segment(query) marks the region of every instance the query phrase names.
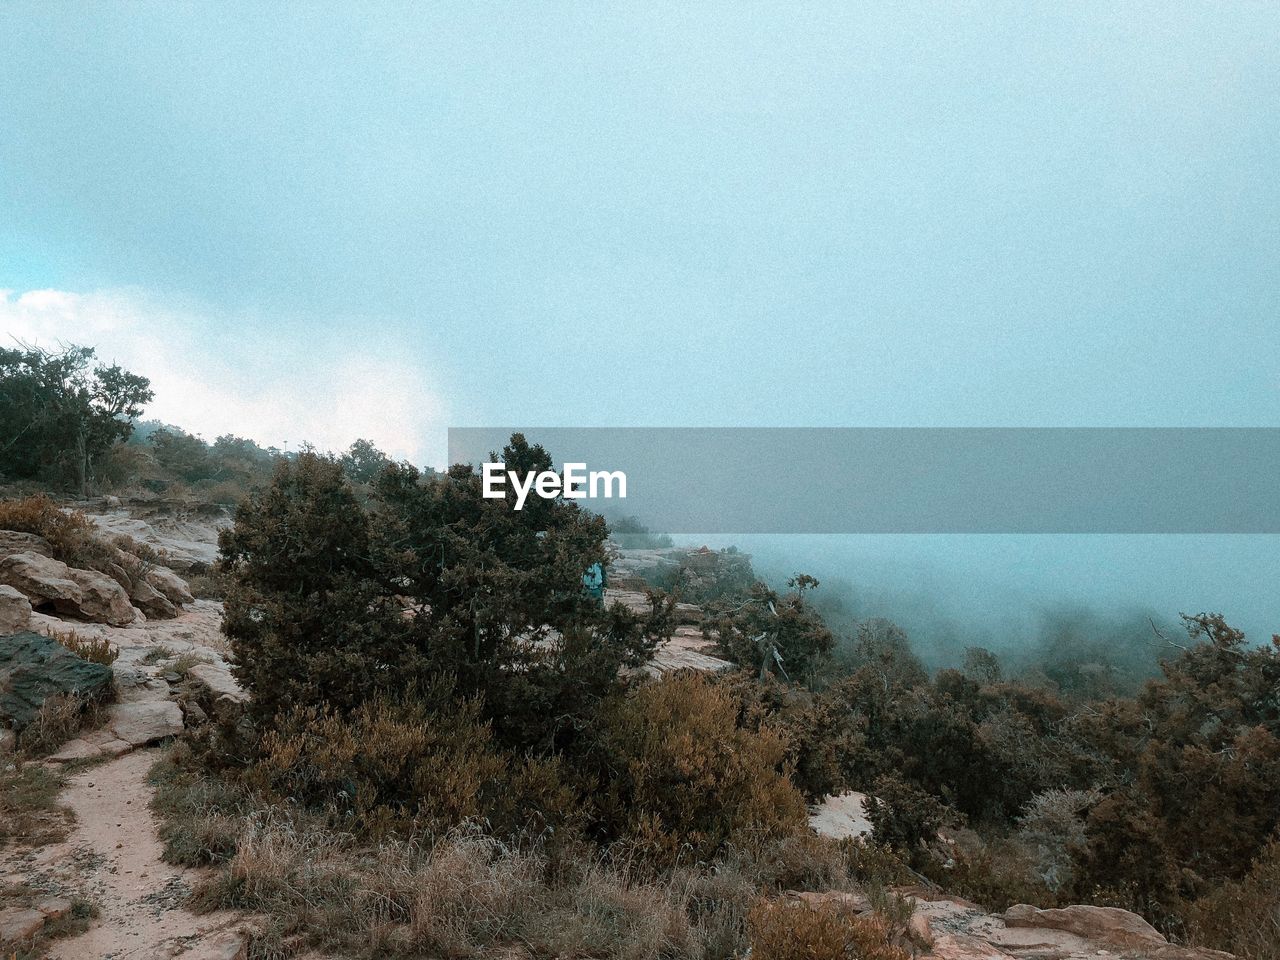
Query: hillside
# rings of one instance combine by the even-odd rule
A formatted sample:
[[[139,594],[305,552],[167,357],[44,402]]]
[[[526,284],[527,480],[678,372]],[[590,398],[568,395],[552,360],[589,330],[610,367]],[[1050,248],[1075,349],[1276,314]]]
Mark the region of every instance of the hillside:
[[[155,788],[147,776],[159,756],[214,723],[244,723],[247,695],[230,673],[230,649],[221,631],[222,603],[190,596],[184,576],[201,576],[216,554],[216,535],[232,523],[227,513],[209,508],[193,511],[157,502],[127,503],[111,498],[81,504],[97,542],[148,557],[144,582],[164,584],[173,609],[153,608],[150,617],[139,607],[147,593],[94,585],[94,600],[75,603],[63,585],[85,579],[85,572],[58,566],[52,546],[35,535],[0,531],[0,579],[6,583],[3,613],[9,651],[22,636],[55,637],[76,650],[109,648],[117,654],[109,665],[109,705],[90,713],[79,730],[51,731],[42,756],[22,758],[6,777],[46,770],[61,787],[43,820],[56,821],[60,807],[71,811],[70,827],[57,827],[43,843],[38,831],[12,837],[5,849],[3,881],[10,892],[0,916],[0,930],[14,947],[37,943],[52,957],[179,955],[196,959],[253,955],[272,919],[256,911],[193,911],[186,905],[192,892],[215,880],[209,867],[169,866],[173,841],[165,807],[151,814]],[[1125,911],[1107,907],[1069,906],[1048,910],[1016,905],[999,914],[915,880],[892,889],[901,923],[897,944],[919,958],[1075,958],[1117,956],[1187,960],[1227,955],[1174,945],[1143,920]],[[685,670],[719,672],[733,670],[700,627],[709,614],[698,604],[678,604],[672,635],[652,653],[642,672],[654,676]],[[647,584],[661,568],[714,564],[702,550],[620,550],[611,545],[609,601],[640,612],[648,606]],[[811,807],[809,823],[817,836],[868,844],[863,793],[847,792]],[[885,892],[874,901],[842,884],[829,891],[780,889],[776,896],[796,910],[836,911],[839,916],[879,918]],[[56,678],[13,663],[0,664],[0,675],[8,676],[6,698],[51,695]],[[85,918],[66,932],[59,925],[74,903]],[[35,609],[19,624],[28,603]]]

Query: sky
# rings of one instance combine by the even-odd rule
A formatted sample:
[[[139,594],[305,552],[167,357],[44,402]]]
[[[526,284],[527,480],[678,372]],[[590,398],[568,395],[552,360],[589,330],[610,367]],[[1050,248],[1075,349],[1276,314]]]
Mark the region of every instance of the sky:
[[[43,342],[84,342],[155,382],[154,416],[211,437],[228,431],[274,445],[341,447],[364,435],[397,456],[440,465],[448,426],[518,423],[572,426],[898,426],[1280,425],[1280,5],[1179,3],[676,4],[3,3],[0,15],[0,334]]]

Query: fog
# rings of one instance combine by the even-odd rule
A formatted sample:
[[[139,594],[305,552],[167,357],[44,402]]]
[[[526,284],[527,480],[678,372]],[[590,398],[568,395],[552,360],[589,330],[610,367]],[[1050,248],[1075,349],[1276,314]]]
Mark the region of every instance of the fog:
[[[1148,619],[1176,641],[1178,613],[1220,612],[1257,643],[1280,631],[1280,556],[1274,537],[1235,535],[1196,536],[1148,535],[908,535],[785,536],[674,536],[679,545],[736,546],[751,555],[758,574],[775,586],[796,572],[810,573],[824,582],[815,597],[834,627],[871,616],[888,617],[906,630],[918,655],[933,667],[957,665],[967,645],[987,646],[1009,661],[1068,639],[1111,646],[1161,646]]]

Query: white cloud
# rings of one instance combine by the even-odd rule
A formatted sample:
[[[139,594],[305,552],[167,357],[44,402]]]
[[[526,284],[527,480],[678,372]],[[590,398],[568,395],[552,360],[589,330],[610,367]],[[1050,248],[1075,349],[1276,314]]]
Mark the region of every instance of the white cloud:
[[[225,432],[248,437],[260,443],[294,449],[307,442],[326,450],[343,450],[358,437],[368,438],[394,457],[436,465],[444,460],[445,409],[426,372],[388,350],[385,354],[365,344],[340,348],[270,336],[224,336],[225,324],[162,304],[138,291],[106,290],[82,294],[56,290],[0,291],[0,331],[7,346],[15,339],[50,347],[66,342],[95,347],[99,358],[150,378],[156,397],[143,416],[178,425],[209,440]]]

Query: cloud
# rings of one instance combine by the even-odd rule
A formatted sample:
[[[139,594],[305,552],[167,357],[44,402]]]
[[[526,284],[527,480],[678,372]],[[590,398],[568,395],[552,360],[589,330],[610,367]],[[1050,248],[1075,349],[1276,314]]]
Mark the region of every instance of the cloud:
[[[388,348],[383,352],[367,344],[338,347],[268,336],[224,336],[227,325],[216,318],[165,305],[156,298],[134,290],[102,290],[83,294],[56,290],[0,291],[0,331],[7,346],[14,339],[50,348],[68,342],[97,348],[99,358],[150,378],[156,397],[143,416],[173,424],[210,439],[229,432],[264,444],[295,449],[306,442],[326,450],[343,450],[358,437],[368,438],[395,458],[439,465],[444,459],[445,410],[440,397],[431,387],[428,373]]]

